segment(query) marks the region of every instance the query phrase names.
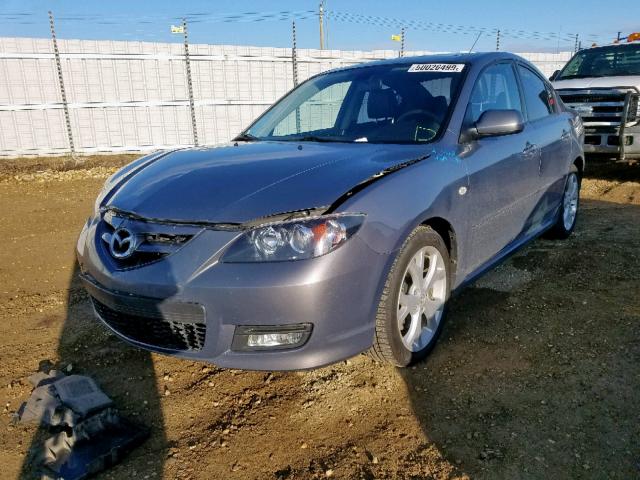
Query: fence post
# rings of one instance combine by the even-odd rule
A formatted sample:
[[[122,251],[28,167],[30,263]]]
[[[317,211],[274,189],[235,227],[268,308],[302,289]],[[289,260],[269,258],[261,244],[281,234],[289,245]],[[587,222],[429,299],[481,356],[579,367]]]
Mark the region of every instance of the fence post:
[[[497,30],[496,39],[496,51],[499,51],[500,49],[500,29]]]
[[[183,17],[184,48],[185,50],[185,60],[189,101],[192,125],[194,146],[199,146],[195,111],[193,90],[191,70],[190,61],[188,39],[187,22]]]
[[[577,34],[576,33],[575,38],[574,53],[577,53],[579,48],[579,35]]]
[[[402,57],[404,56],[405,42],[405,29],[403,26],[401,29],[401,44],[400,49],[399,56]]]
[[[295,20],[292,23],[292,58],[293,80],[293,84],[295,88],[298,84],[298,80],[297,59],[297,46],[296,33],[296,29]]]
[[[324,1],[321,1],[319,7],[319,27],[320,45],[320,49],[323,50],[324,48]]]
[[[297,50],[296,29],[295,20],[292,23],[292,67],[294,89],[298,84],[297,54]],[[299,108],[296,108],[296,133],[300,133],[300,113]]]
[[[50,28],[51,32],[54,54],[58,75],[59,85],[63,107],[69,145],[72,158],[75,158],[75,150],[68,106],[66,92],[63,79],[63,75],[59,51],[55,32],[54,21],[52,11],[49,11]]]

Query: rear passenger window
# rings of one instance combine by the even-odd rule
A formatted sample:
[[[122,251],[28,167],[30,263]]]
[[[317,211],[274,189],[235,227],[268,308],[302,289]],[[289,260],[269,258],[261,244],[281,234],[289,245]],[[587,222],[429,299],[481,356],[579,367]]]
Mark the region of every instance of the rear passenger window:
[[[554,112],[553,101],[545,83],[538,75],[528,68],[518,64],[518,67],[524,91],[524,96],[528,114],[529,120],[534,121],[549,115]]]
[[[515,73],[510,63],[499,63],[486,68],[477,80],[468,105],[465,120],[466,125],[473,125],[485,111],[492,110],[516,110],[522,113],[522,105]]]

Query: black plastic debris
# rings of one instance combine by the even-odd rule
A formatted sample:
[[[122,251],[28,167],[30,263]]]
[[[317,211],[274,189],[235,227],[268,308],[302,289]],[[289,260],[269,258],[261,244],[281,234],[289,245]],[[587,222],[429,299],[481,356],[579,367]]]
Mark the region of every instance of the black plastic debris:
[[[48,373],[39,372],[28,378],[35,387],[28,401],[22,404],[15,417],[21,422],[37,422],[48,427],[53,436],[45,440],[41,451],[34,454],[34,461],[41,468],[42,478],[65,480],[82,480],[119,462],[127,453],[140,444],[149,436],[149,430],[122,418],[114,407],[112,400],[102,392],[93,379],[87,376],[75,375],[66,376],[58,371],[52,370]]]
[[[60,423],[60,418],[63,408],[58,396],[55,388],[52,384],[48,384],[35,388],[27,402],[23,403],[18,411],[17,415],[19,420],[25,422],[35,422],[50,425],[56,425]],[[72,425],[74,419],[70,419]]]
[[[39,387],[45,385],[51,384],[65,376],[65,374],[57,370],[51,369],[47,374],[43,371],[39,371],[28,378],[29,382],[35,387]]]
[[[53,384],[62,403],[68,406],[76,413],[82,417],[85,417],[93,412],[99,411],[112,405],[111,399],[100,390],[95,382],[89,377],[77,375],[73,375],[63,378],[57,381]]]
[[[90,417],[81,423],[69,434],[63,431],[45,441],[45,456],[42,460],[46,473],[50,478],[70,480],[80,480],[115,465],[127,454],[146,439],[148,435],[148,429],[142,429],[119,416],[114,409],[106,409],[101,412]]]

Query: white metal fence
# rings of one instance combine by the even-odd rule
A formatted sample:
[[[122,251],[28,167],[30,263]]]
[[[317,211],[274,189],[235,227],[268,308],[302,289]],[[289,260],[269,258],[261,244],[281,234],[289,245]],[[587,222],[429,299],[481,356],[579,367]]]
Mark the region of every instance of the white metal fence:
[[[72,40],[58,40],[64,81],[71,121],[71,129],[76,151],[82,153],[141,151],[192,145],[193,139],[183,44],[169,43]],[[228,141],[278,98],[293,87],[291,49],[194,44],[189,46],[197,128],[200,144],[211,145]],[[67,153],[69,145],[52,43],[47,39],[0,38],[0,157]],[[299,82],[324,70],[370,60],[396,57],[398,52],[390,50],[353,51],[297,49]],[[564,52],[559,54],[521,53],[548,75],[565,63],[572,54]],[[406,56],[430,52],[406,52]]]

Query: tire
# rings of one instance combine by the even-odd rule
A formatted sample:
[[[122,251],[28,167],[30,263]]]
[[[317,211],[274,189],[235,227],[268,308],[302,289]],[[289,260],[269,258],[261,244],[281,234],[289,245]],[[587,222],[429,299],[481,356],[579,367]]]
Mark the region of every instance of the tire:
[[[545,237],[549,239],[555,239],[562,240],[568,238],[574,230],[578,216],[580,197],[581,179],[578,168],[574,165],[572,165],[566,180],[562,199],[556,223],[546,232]]]
[[[377,311],[374,343],[369,353],[375,360],[401,367],[405,367],[425,358],[435,345],[443,327],[451,286],[451,265],[448,250],[442,238],[430,227],[420,226],[411,233],[402,246],[388,274]],[[418,267],[421,251],[423,256],[422,269]],[[413,280],[422,276],[422,282]]]

